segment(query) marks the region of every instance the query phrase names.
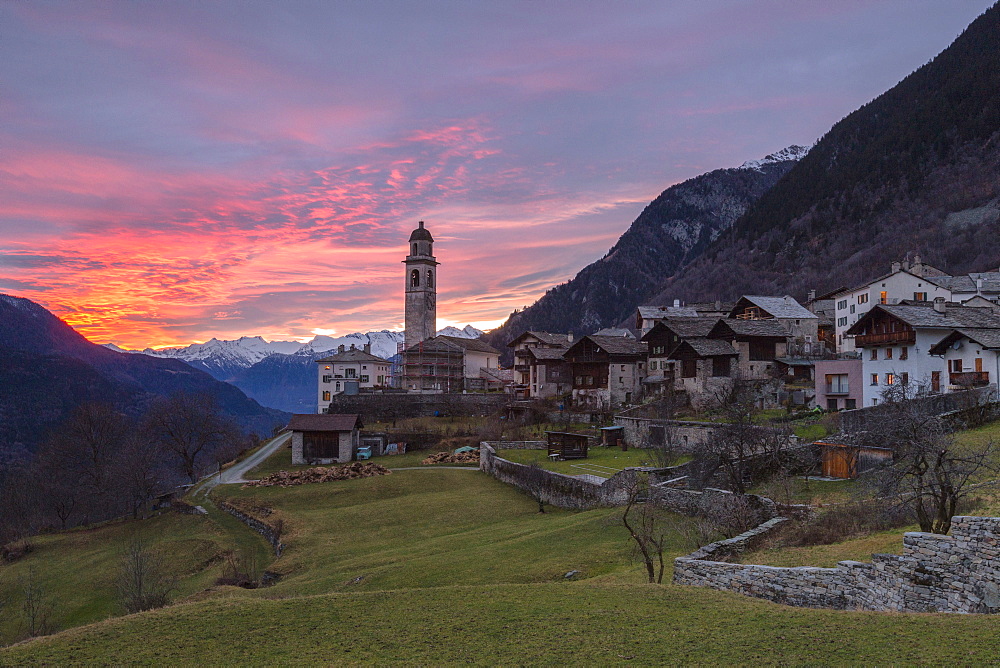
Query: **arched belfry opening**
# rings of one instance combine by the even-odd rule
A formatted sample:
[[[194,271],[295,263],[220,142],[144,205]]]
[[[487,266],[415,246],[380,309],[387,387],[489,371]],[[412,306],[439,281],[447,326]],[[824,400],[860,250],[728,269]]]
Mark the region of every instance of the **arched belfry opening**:
[[[419,270],[415,269],[411,271],[410,278],[410,287],[420,287],[420,274]]]

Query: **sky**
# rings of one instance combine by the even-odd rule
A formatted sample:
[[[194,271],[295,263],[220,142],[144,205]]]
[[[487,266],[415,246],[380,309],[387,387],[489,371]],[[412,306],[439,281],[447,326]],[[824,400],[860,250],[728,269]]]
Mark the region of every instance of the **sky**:
[[[942,50],[991,3],[980,0],[699,1],[299,1],[33,2],[0,2],[0,292],[36,300],[95,342],[142,348],[257,335],[284,341],[402,327],[404,258],[408,233],[423,219],[433,234],[438,262],[438,325],[492,327],[606,253],[648,202],[669,186],[713,169],[733,167],[793,144],[811,144],[851,111],[883,92]]]

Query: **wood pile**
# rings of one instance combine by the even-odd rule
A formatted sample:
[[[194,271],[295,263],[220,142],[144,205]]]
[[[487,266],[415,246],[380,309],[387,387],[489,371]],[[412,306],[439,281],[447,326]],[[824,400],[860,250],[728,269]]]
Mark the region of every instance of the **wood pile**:
[[[316,483],[363,478],[391,474],[389,469],[377,463],[365,462],[352,462],[346,465],[326,467],[317,467],[295,471],[280,471],[268,475],[258,480],[245,483],[242,487],[268,487],[273,486],[286,487]]]
[[[478,464],[480,460],[480,455],[478,451],[469,451],[461,453],[441,452],[435,453],[424,459],[421,463],[427,465],[453,463],[473,463]]]

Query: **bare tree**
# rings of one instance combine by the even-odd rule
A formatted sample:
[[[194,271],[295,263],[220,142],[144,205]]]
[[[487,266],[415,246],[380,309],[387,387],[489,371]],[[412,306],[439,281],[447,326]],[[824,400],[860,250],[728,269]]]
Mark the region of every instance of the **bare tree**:
[[[913,401],[925,391],[917,384],[896,384],[885,389],[879,411],[879,420],[872,422],[865,438],[893,451],[892,462],[876,471],[871,477],[883,495],[896,497],[912,504],[922,531],[943,534],[950,530],[951,518],[956,514],[960,501],[974,491],[975,481],[987,473],[995,473],[998,469],[995,456],[997,448],[992,440],[977,445],[956,443],[953,427],[926,402]]]
[[[51,617],[54,609],[54,604],[46,591],[40,583],[37,572],[34,567],[30,567],[25,575],[19,578],[19,588],[22,596],[21,615],[22,632],[27,637],[35,637],[52,633]]]
[[[721,471],[730,490],[738,494],[745,494],[752,471],[775,472],[780,466],[780,452],[789,444],[789,434],[787,430],[765,427],[755,424],[755,418],[759,412],[757,405],[757,385],[754,381],[735,379],[733,383],[718,394],[719,407],[724,420],[709,438],[693,447],[696,457],[701,465],[701,478],[705,482]]]
[[[173,456],[176,466],[192,483],[196,481],[204,466],[216,451],[242,438],[238,429],[232,421],[222,415],[212,397],[208,395],[178,393],[168,398],[157,401],[147,415],[147,432],[151,438]]]
[[[161,553],[153,550],[146,540],[136,533],[126,541],[121,551],[118,570],[115,580],[115,587],[119,603],[128,614],[165,606],[169,603],[170,594],[176,588],[176,579],[166,573]]]
[[[120,504],[134,519],[138,518],[144,506],[149,502],[165,487],[166,483],[161,471],[159,454],[154,445],[140,433],[131,435],[117,456],[117,474],[115,482],[115,489],[120,498]]]
[[[645,566],[649,583],[662,583],[664,568],[664,552],[670,527],[664,511],[655,504],[644,500],[648,493],[641,476],[636,476],[628,492],[628,499],[621,520],[623,525],[635,543],[635,547]]]

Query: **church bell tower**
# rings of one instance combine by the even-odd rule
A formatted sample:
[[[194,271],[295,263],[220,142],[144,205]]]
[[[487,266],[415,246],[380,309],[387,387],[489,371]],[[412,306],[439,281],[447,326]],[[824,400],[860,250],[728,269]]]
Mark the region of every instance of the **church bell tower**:
[[[404,261],[405,267],[405,345],[407,349],[436,335],[436,268],[438,264],[433,255],[433,238],[421,220],[409,237],[409,254]]]

